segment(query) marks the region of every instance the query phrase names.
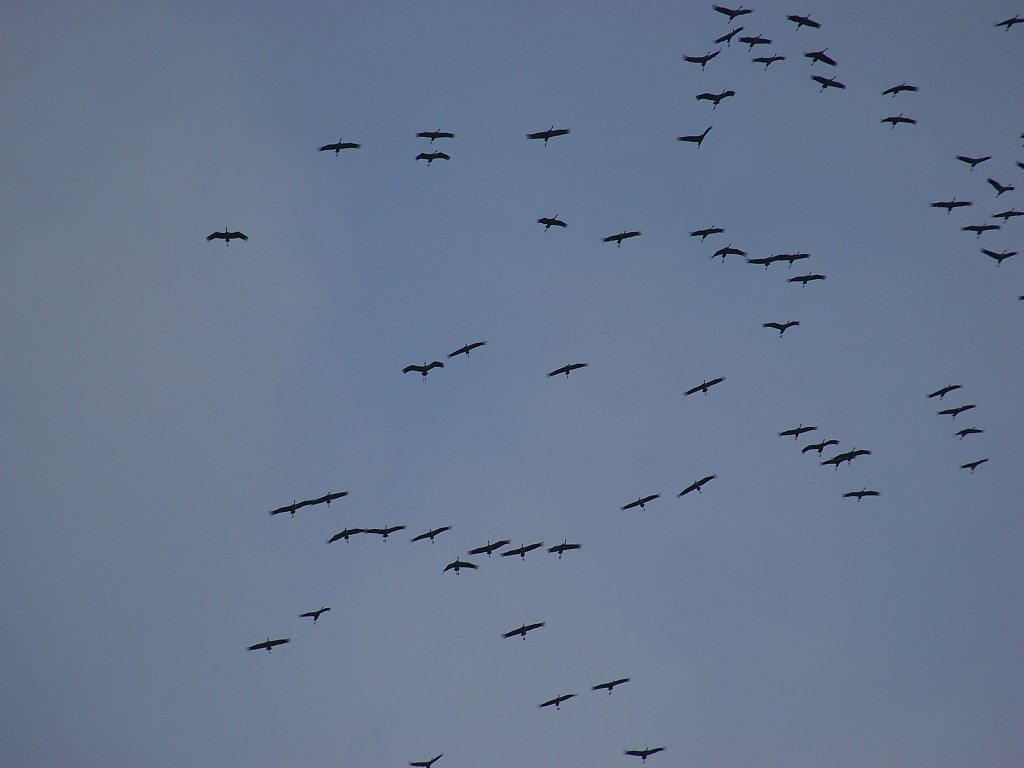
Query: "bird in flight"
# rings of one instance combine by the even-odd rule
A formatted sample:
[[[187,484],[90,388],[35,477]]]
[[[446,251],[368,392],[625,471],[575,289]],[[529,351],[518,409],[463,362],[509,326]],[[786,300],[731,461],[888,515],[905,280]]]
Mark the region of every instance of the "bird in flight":
[[[954,421],[957,415],[968,410],[976,408],[976,404],[967,404],[956,407],[942,410],[937,412],[938,415],[950,415]]]
[[[712,5],[713,9],[718,12],[727,16],[730,21],[734,21],[737,17],[751,13],[752,13],[752,9],[744,9],[741,5],[739,8],[733,9],[724,6],[716,5]]]
[[[704,477],[694,482],[677,494],[677,497],[681,497],[695,491],[702,495],[702,487],[718,476],[714,474]]]
[[[565,695],[560,695],[539,705],[538,708],[542,708],[550,706],[554,706],[557,711],[560,707],[561,703],[576,696],[576,694],[563,694]]]
[[[509,638],[518,635],[522,637],[525,642],[526,634],[538,628],[545,626],[545,622],[536,622],[538,623],[526,624],[525,623],[519,628],[503,633],[503,638]]]
[[[766,271],[770,265],[779,260],[773,255],[766,257],[750,258],[746,259],[747,263],[764,266]]]
[[[283,638],[272,640],[268,637],[266,641],[246,647],[249,651],[266,649],[270,654],[272,647],[280,645],[290,643],[290,638]]]
[[[740,42],[748,45],[748,51],[752,50],[755,45],[765,45],[773,43],[771,39],[759,35],[755,36],[746,36],[738,38]]]
[[[289,512],[293,516],[296,510],[312,505],[312,500],[305,500],[300,502],[293,501],[292,504],[283,506],[269,512],[270,516],[274,516],[285,512]]]
[[[843,498],[857,498],[858,504],[863,497],[879,496],[881,494],[875,490],[868,490],[864,488],[861,490],[848,492],[843,494]]]
[[[1011,218],[1020,216],[1024,216],[1024,212],[1019,212],[1012,208],[1006,211],[994,214],[993,214],[992,218],[1002,218],[1006,223]]]
[[[716,109],[720,102],[726,98],[731,97],[735,95],[735,91],[731,90],[725,90],[719,93],[704,92],[694,97],[698,100],[703,100],[712,101]]]
[[[343,538],[347,542],[351,536],[361,533],[367,532],[361,528],[347,528],[331,537],[327,542],[329,544]]]
[[[961,440],[966,436],[973,434],[979,434],[984,432],[985,430],[973,427],[960,429],[956,434],[959,438]]]
[[[806,275],[793,277],[788,280],[788,282],[795,283],[801,283],[802,287],[805,287],[807,283],[814,281],[825,280],[826,275],[809,273]]]
[[[945,395],[962,387],[962,385],[947,385],[927,395],[927,398],[932,398],[937,397],[941,400]]]
[[[701,384],[691,388],[683,394],[686,396],[702,391],[705,396],[707,393],[709,388],[722,382],[725,381],[725,377],[719,377],[709,381],[705,380]]]
[[[655,748],[648,748],[636,750],[625,750],[624,754],[631,756],[637,756],[641,758],[642,762],[645,762],[648,756],[664,751],[665,747],[657,747]]]
[[[563,540],[563,544],[556,545],[548,549],[549,553],[558,553],[558,559],[560,559],[565,552],[580,549],[582,545],[574,543],[567,543],[567,540]]]
[[[567,226],[566,222],[558,219],[557,214],[553,217],[543,217],[537,220],[539,223],[543,224],[546,231],[553,226],[564,228],[568,227]]]
[[[954,198],[949,201],[940,201],[931,203],[929,207],[938,208],[945,208],[948,216],[952,209],[957,208],[970,206],[974,204],[969,201],[958,201]]]
[[[412,768],[432,768],[433,763],[440,759],[444,755],[442,753],[427,761],[410,762],[409,765]]]
[[[246,241],[249,239],[247,235],[239,231],[229,231],[226,227],[224,232],[214,232],[205,237],[207,241],[212,241],[216,239],[224,240],[227,247],[232,239],[239,239]]]
[[[586,363],[571,363],[554,370],[548,373],[547,376],[550,377],[563,373],[568,377],[571,371],[586,367],[589,365]]]
[[[523,545],[518,548],[511,549],[501,553],[502,558],[503,557],[519,555],[523,561],[525,559],[525,555],[529,552],[543,546],[543,542],[538,542],[530,545]]]
[[[381,535],[383,541],[386,541],[391,534],[406,528],[406,525],[399,525],[380,528],[370,528],[363,530],[366,533]]]
[[[461,354],[469,355],[469,353],[473,350],[486,345],[487,341],[476,342],[467,344],[452,352],[448,356],[449,359],[457,356]]]
[[[617,246],[621,246],[623,240],[639,236],[641,235],[641,231],[625,231],[602,238],[602,242],[616,242]]]
[[[549,139],[560,136],[566,135],[570,133],[570,129],[555,129],[553,125],[550,129],[543,131],[527,134],[527,138],[531,140],[543,140],[544,145],[546,146]]]
[[[752,58],[752,62],[765,64],[765,70],[767,70],[770,65],[778,61],[785,60],[786,57],[781,55],[775,54],[775,55],[764,57],[756,57]]]
[[[1017,255],[1017,251],[1009,251],[1005,250],[999,253],[986,249],[981,249],[982,253],[996,260],[997,266],[1001,265],[1002,261],[1015,255]]]
[[[972,172],[976,166],[992,158],[990,156],[974,157],[957,155],[955,158],[970,165]]]
[[[767,322],[762,324],[762,327],[767,328],[771,328],[779,331],[779,335],[781,338],[785,331],[792,327],[799,326],[801,322],[792,320],[784,323],[772,322]]]
[[[421,138],[428,138],[432,144],[436,139],[447,138],[454,138],[454,133],[437,130],[437,131],[418,132],[416,135]]]
[[[621,510],[624,511],[638,507],[645,510],[645,505],[651,501],[660,497],[660,494],[653,494],[643,497],[641,497],[621,507]]]
[[[630,681],[630,677],[626,677],[608,681],[592,686],[592,691],[605,690],[605,688],[610,696],[615,687]]]
[[[451,526],[442,526],[428,531],[412,538],[410,542],[415,542],[430,538],[428,539],[433,543],[435,537],[440,534],[451,529]]]
[[[741,26],[731,30],[730,32],[718,38],[714,41],[716,45],[717,44],[725,43],[731,47],[731,40],[740,32],[745,28]]]
[[[477,565],[471,562],[456,559],[456,560],[446,565],[442,572],[446,572],[453,569],[457,575],[461,569],[477,569]]]
[[[915,119],[903,117],[901,112],[898,116],[891,116],[881,119],[880,122],[890,124],[893,130],[897,124],[908,124],[913,125],[917,122]]]
[[[1005,27],[1007,31],[1016,24],[1024,23],[1024,18],[1020,17],[1019,15],[1015,15],[1014,17],[1004,20],[995,24],[996,27],[1003,26]]]
[[[361,147],[360,143],[346,142],[340,139],[338,142],[321,146],[318,151],[322,152],[325,151],[334,151],[337,157],[341,150],[352,149],[357,149]]]
[[[816,426],[805,426],[801,423],[798,427],[785,430],[778,433],[779,437],[793,436],[795,441],[799,436],[807,432],[817,430]]]
[[[798,252],[795,253],[786,253],[774,254],[770,257],[774,263],[774,261],[786,261],[789,263],[790,269],[796,261],[803,260],[810,258],[810,253]]]
[[[450,156],[446,153],[440,151],[428,152],[430,153],[423,152],[419,153],[415,158],[417,161],[422,160],[426,160],[428,166],[431,165],[434,160],[450,160]]]
[[[987,183],[995,189],[998,197],[1005,192],[1014,191],[1016,188],[1012,185],[1004,185],[992,178],[987,178]]]
[[[1001,228],[1001,225],[989,224],[985,224],[981,225],[969,225],[961,227],[961,231],[968,231],[976,233],[976,237],[979,238],[982,233],[989,231],[997,230]]]
[[[882,95],[890,95],[893,97],[902,92],[916,92],[920,89],[917,86],[909,85],[905,83],[901,83],[901,84],[888,88],[882,92]]]
[[[973,474],[975,469],[982,464],[988,461],[988,458],[981,459],[966,463],[961,465],[961,469],[969,469],[971,474]]]
[[[820,62],[832,66],[836,66],[838,63],[824,52],[828,50],[827,48],[819,51],[804,52],[804,56],[811,59],[811,66],[815,63]]]
[[[836,470],[844,462],[852,462],[853,459],[863,455],[870,455],[871,451],[864,449],[856,449],[838,454],[826,460],[820,462],[821,465],[827,465],[832,464]]]
[[[694,56],[684,55],[683,60],[690,63],[696,63],[701,65],[701,69],[703,70],[708,62],[719,55],[720,51],[715,51],[713,52],[709,51],[708,53],[702,56]]]
[[[435,368],[443,368],[445,363],[435,360],[428,364],[426,362],[422,365],[408,365],[403,369],[403,373],[418,372],[425,379],[430,371]]]
[[[317,610],[304,613],[299,616],[301,618],[312,618],[314,626],[316,625],[317,621],[322,614],[331,610],[331,607],[323,607]]]
[[[489,558],[493,552],[510,543],[510,540],[500,540],[493,543],[489,542],[486,545],[469,550],[468,554],[473,555],[486,554]]]
[[[839,444],[839,441],[835,439],[829,439],[821,442],[809,444],[801,449],[801,453],[806,453],[812,450],[816,450],[820,456],[825,448],[830,446]]]
[[[700,237],[702,243],[708,235],[724,233],[724,228],[720,228],[715,226],[705,228],[692,231],[689,234],[694,237]]]
[[[720,256],[724,262],[728,255],[737,255],[746,257],[747,253],[737,248],[733,248],[730,243],[728,246],[721,248],[711,256],[712,259]]]
[[[818,75],[812,75],[811,78],[821,85],[821,92],[828,88],[845,89],[846,85],[838,80],[834,77],[828,78]]]
[[[329,506],[331,502],[339,498],[342,498],[348,495],[348,491],[342,491],[340,492],[331,492],[319,498],[309,500],[310,505],[315,505],[325,503]]]
[[[683,142],[695,143],[699,148],[712,127],[713,126],[709,126],[701,134],[678,136],[676,140]]]
[[[809,15],[805,16],[794,14],[790,15],[787,15],[787,19],[797,24],[797,29],[805,26],[816,29],[820,28],[821,24],[811,19]]]

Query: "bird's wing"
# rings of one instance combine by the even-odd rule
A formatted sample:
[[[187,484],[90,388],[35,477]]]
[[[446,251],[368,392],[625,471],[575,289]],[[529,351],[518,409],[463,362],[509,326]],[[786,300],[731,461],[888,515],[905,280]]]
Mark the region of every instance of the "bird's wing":
[[[403,368],[403,373],[414,372],[418,372],[422,373],[426,370],[424,366],[418,365],[410,365]]]

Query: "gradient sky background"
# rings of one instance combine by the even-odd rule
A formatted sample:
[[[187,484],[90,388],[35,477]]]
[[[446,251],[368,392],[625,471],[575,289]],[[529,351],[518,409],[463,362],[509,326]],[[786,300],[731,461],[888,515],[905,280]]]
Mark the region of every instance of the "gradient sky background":
[[[1024,9],[1011,2],[757,2],[742,31],[774,38],[763,50],[712,44],[731,24],[706,3],[385,3],[10,3],[0,25],[0,199],[4,514],[0,526],[1,764],[15,766],[402,766],[444,752],[439,766],[638,766],[622,750],[665,745],[649,766],[1018,766],[1024,763],[1024,571],[1022,349],[1024,255],[997,266],[978,249],[1024,250],[1022,219],[978,238],[959,229],[1024,203],[1024,29],[993,26]],[[478,572],[441,573],[454,557],[493,539],[583,543],[566,557],[478,558]],[[813,258],[790,269],[708,259],[728,242],[756,257],[802,249]],[[873,452],[834,471],[799,449],[814,437]],[[416,163],[419,130],[453,130],[450,162]],[[421,380],[400,370],[485,338],[488,345]],[[408,525],[388,542],[368,536],[324,546],[342,527]],[[271,518],[268,509],[340,489],[348,499]],[[544,147],[523,137],[553,124],[573,131]],[[251,236],[227,247],[203,237],[226,226]],[[364,145],[339,157],[315,150],[342,137]],[[269,655],[244,650],[268,636],[293,639]],[[928,204],[955,196],[975,203],[948,216]],[[822,94],[809,75],[823,71],[848,85]],[[534,620],[547,625],[523,641],[500,633]],[[811,65],[802,52],[827,47],[839,66]],[[633,680],[608,697],[589,686],[622,675]],[[798,442],[776,434],[802,422],[820,430]],[[705,72],[680,58],[722,47]],[[801,289],[786,279],[811,269],[829,278]],[[682,391],[717,375],[727,380],[704,397]],[[618,248],[599,240],[626,228],[644,233]],[[811,13],[822,29],[796,29],[787,13]],[[408,539],[440,524],[453,526],[432,544]],[[575,360],[590,364],[567,379],[544,374]],[[579,693],[558,712],[536,706],[560,693]],[[675,496],[684,486],[714,472],[702,495]],[[963,402],[978,406],[953,421],[935,411]],[[644,511],[619,508],[646,493],[663,494]],[[694,95],[734,88],[717,110]],[[714,126],[701,149],[674,139]],[[919,122],[893,130],[878,121],[901,112]],[[545,232],[535,219],[557,213],[569,227]],[[715,224],[727,232],[701,243],[688,232]],[[903,81],[921,89],[892,99],[880,91]],[[924,395],[946,384],[964,385],[940,403]],[[766,70],[749,59],[775,52],[788,58]],[[763,321],[801,321],[781,339]],[[858,503],[841,495],[866,486],[882,493]],[[996,198],[986,176],[1022,188]],[[331,605],[315,628],[298,613]],[[955,155],[992,155],[973,172]],[[986,430],[959,442],[953,433],[966,425]],[[973,476],[958,465],[989,457]]]

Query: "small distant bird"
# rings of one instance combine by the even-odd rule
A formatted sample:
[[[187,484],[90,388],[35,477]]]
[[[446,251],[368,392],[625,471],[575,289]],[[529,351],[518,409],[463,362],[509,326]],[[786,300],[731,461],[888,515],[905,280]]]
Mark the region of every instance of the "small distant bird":
[[[729,21],[734,21],[737,17],[751,13],[752,13],[752,9],[744,9],[741,5],[739,8],[733,9],[724,6],[712,5],[714,10],[729,17]]]
[[[787,329],[800,325],[800,321],[788,321],[784,323],[771,322],[763,323],[761,327],[767,328],[771,328],[779,331],[779,336],[781,337]]]
[[[571,371],[586,367],[589,365],[586,363],[571,363],[556,369],[547,374],[548,377],[552,377],[564,373],[567,378]]]
[[[699,148],[713,126],[708,126],[701,134],[678,136],[676,140],[683,142],[695,143]]]
[[[543,224],[546,232],[552,226],[564,228],[568,227],[567,226],[566,222],[558,219],[557,214],[553,217],[543,217],[537,220],[537,222]]]
[[[961,468],[965,469],[969,469],[971,474],[973,474],[974,470],[979,466],[989,460],[988,458],[981,459],[966,463],[961,465]]]
[[[419,153],[415,158],[417,161],[422,160],[426,160],[428,166],[431,165],[434,160],[450,160],[450,156],[446,153],[440,151],[428,152],[430,153],[423,152]]]
[[[525,555],[529,552],[543,546],[543,542],[539,542],[529,545],[523,545],[518,548],[511,549],[501,553],[501,556],[506,557],[519,555],[523,561],[525,559]]]
[[[805,16],[794,14],[787,16],[787,19],[797,24],[797,29],[805,26],[816,29],[820,28],[821,24],[811,19],[809,15]]]
[[[576,696],[576,694],[563,694],[565,695],[560,695],[539,705],[538,708],[542,708],[550,706],[554,706],[557,711],[560,708],[560,704]]]
[[[638,507],[645,510],[645,505],[651,501],[660,498],[660,494],[653,494],[647,496],[641,497],[621,507],[621,510],[624,511]]]
[[[881,494],[875,490],[868,490],[864,488],[861,490],[848,492],[843,494],[843,498],[857,498],[858,504],[863,497],[879,496]]]
[[[361,147],[361,144],[352,142],[346,142],[340,139],[338,142],[321,146],[318,151],[322,152],[325,151],[334,151],[337,157],[341,150],[352,149],[357,149]]]
[[[530,133],[527,134],[527,138],[531,140],[540,140],[542,139],[545,146],[547,145],[549,139],[560,136],[566,135],[570,133],[570,129],[555,129],[553,125],[551,128],[545,131]]]
[[[1011,218],[1015,217],[1024,216],[1024,212],[1019,212],[1014,209],[1009,209],[1009,210],[995,214],[993,214],[992,218],[1002,218],[1006,223]]]
[[[902,92],[916,92],[920,89],[917,86],[909,85],[905,83],[901,83],[901,84],[888,88],[882,92],[882,95],[890,95],[893,97]]]
[[[272,640],[268,637],[266,641],[247,647],[249,651],[266,649],[270,654],[272,647],[280,645],[290,643],[290,638],[283,638]]]
[[[719,55],[720,51],[711,52],[710,50],[707,54],[700,56],[694,56],[684,55],[683,60],[690,63],[696,63],[701,65],[701,69],[703,70],[708,62]]]
[[[429,539],[433,543],[435,537],[440,534],[451,529],[451,526],[445,526],[435,528],[416,536],[409,541],[414,542]]]
[[[1001,26],[1005,27],[1007,31],[1016,24],[1024,23],[1024,18],[1017,15],[1013,17],[994,24],[998,27]]]
[[[428,138],[432,144],[436,139],[447,138],[454,138],[454,133],[437,130],[437,131],[418,132],[416,135],[421,138]]]
[[[828,50],[827,48],[819,51],[804,52],[804,56],[811,59],[811,66],[815,63],[820,62],[832,66],[836,66],[838,63],[824,52]]]
[[[563,544],[556,545],[548,549],[549,553],[558,553],[558,559],[560,559],[565,552],[580,549],[581,545],[577,543],[567,543],[567,540],[563,540]]]
[[[721,248],[710,257],[713,258],[721,256],[724,263],[726,257],[730,255],[746,256],[747,253],[737,248],[733,248],[730,243],[728,246]]]
[[[970,165],[972,172],[976,166],[992,158],[991,156],[975,157],[957,155],[955,158]]]
[[[615,242],[620,247],[623,240],[639,236],[641,235],[641,231],[625,231],[602,238],[602,242]]]
[[[826,275],[809,273],[806,275],[793,277],[787,280],[788,282],[795,283],[801,283],[802,287],[805,287],[807,283],[814,281],[826,280]]]
[[[383,541],[386,541],[390,535],[406,528],[405,524],[380,528],[371,528],[365,529],[365,533],[381,535]]]
[[[468,554],[473,555],[486,554],[489,558],[493,552],[510,543],[510,540],[500,540],[493,543],[489,542],[486,545],[469,550]]]
[[[846,89],[846,85],[838,80],[834,77],[828,78],[818,75],[813,75],[812,78],[821,85],[821,92],[828,88]]]
[[[456,560],[446,565],[442,572],[446,572],[453,569],[457,575],[461,569],[477,569],[478,566],[471,562],[456,559]]]
[[[785,430],[778,433],[779,437],[793,436],[795,441],[804,433],[817,430],[816,426],[805,426],[801,423],[798,427]]]
[[[710,235],[723,233],[725,229],[714,226],[689,232],[690,236],[696,237],[700,237],[702,242]]]
[[[1001,265],[1002,261],[1015,255],[1017,255],[1017,251],[1009,251],[1005,250],[999,253],[986,249],[981,249],[982,253],[996,260],[997,266]]]
[[[834,445],[838,445],[839,441],[835,439],[829,439],[817,443],[809,444],[801,449],[801,453],[806,453],[814,449],[820,456],[825,448]]]
[[[962,231],[968,231],[976,233],[976,237],[980,238],[980,235],[985,232],[1001,229],[1001,225],[989,224],[984,224],[982,225],[969,225],[960,227]]]
[[[808,259],[811,255],[809,253],[798,252],[794,253],[776,254],[771,257],[774,261],[786,261],[789,263],[790,269],[796,261]]]
[[[748,51],[752,50],[755,45],[765,45],[773,43],[771,39],[759,35],[755,36],[747,36],[738,38],[740,42],[748,45]]]
[[[781,55],[775,54],[775,55],[764,57],[758,57],[752,58],[752,62],[759,63],[764,63],[766,71],[770,65],[778,61],[785,60],[786,57]]]
[[[435,757],[426,761],[412,762],[408,763],[411,768],[432,768],[433,763],[440,759],[444,754],[440,754]]]
[[[688,494],[696,490],[700,494],[702,494],[702,487],[718,476],[713,474],[704,477],[692,483],[677,494],[677,498]]]
[[[731,46],[731,40],[740,32],[745,28],[742,27],[738,27],[733,29],[728,33],[718,38],[714,41],[716,45],[717,44],[725,43]]]
[[[956,434],[959,438],[961,440],[966,436],[973,434],[979,434],[984,432],[985,430],[973,427],[960,429]]]
[[[907,124],[914,125],[918,122],[915,119],[903,117],[901,112],[898,116],[891,116],[881,119],[880,122],[890,124],[893,131],[897,124]]]
[[[525,623],[519,628],[503,633],[503,638],[509,638],[518,635],[522,637],[524,641],[527,633],[541,627],[545,626],[545,622],[536,622],[538,623],[526,624]]]
[[[610,696],[615,687],[630,681],[630,677],[625,677],[605,682],[592,686],[592,691],[605,690],[605,688]]]
[[[342,491],[340,492],[330,492],[319,498],[309,500],[310,505],[315,505],[325,503],[330,506],[331,502],[340,498],[342,498],[348,495],[348,491]]]
[[[317,621],[322,614],[331,610],[331,607],[323,607],[317,610],[304,613],[299,616],[301,618],[313,618],[313,623],[315,627]]]
[[[230,240],[239,239],[246,241],[249,239],[247,235],[239,231],[229,231],[226,227],[224,232],[214,232],[205,237],[207,241],[212,241],[216,239],[224,240],[226,246],[229,245]]]
[[[746,259],[747,263],[758,265],[763,265],[767,271],[768,266],[778,261],[773,255],[766,257],[750,258]]]
[[[931,203],[929,207],[938,208],[945,208],[948,215],[952,209],[957,208],[970,206],[974,204],[969,201],[958,201],[954,198],[949,201],[940,201]]]
[[[361,528],[347,528],[331,537],[327,542],[329,544],[343,538],[347,542],[351,536],[362,533],[365,533],[365,530]]]
[[[705,395],[707,394],[709,388],[726,380],[725,377],[719,377],[708,381],[709,380],[704,380],[701,384],[691,388],[684,393],[685,396],[701,392]]]
[[[402,373],[417,372],[425,379],[430,371],[435,368],[443,368],[445,363],[435,360],[428,364],[426,362],[422,365],[409,365],[404,368]]]
[[[1004,185],[992,178],[987,178],[987,183],[995,189],[998,197],[1002,194],[1006,192],[1015,190],[1015,186],[1011,185]]]
[[[956,416],[963,412],[976,408],[976,404],[966,404],[959,406],[942,410],[937,412],[937,415],[950,415],[953,420],[955,420]]]
[[[962,387],[962,385],[947,385],[925,396],[930,399],[931,398],[937,397],[941,400],[945,395]]]
[[[454,351],[448,355],[449,359],[457,356],[461,354],[469,355],[469,353],[473,350],[486,345],[487,341],[476,342],[467,344]]]
[[[871,451],[864,449],[855,449],[838,454],[826,460],[820,462],[821,465],[833,465],[836,470],[842,463],[847,462],[852,463],[852,460],[860,456],[866,455],[870,455]]]
[[[698,100],[705,100],[712,101],[715,109],[723,99],[736,95],[734,90],[726,90],[716,94],[707,92],[699,94],[695,98]]]
[[[283,506],[269,512],[270,516],[274,516],[285,512],[289,512],[293,516],[297,510],[312,504],[313,502],[309,500],[299,502],[293,501],[292,504]]]
[[[664,751],[665,747],[657,747],[655,748],[648,748],[637,750],[625,750],[624,754],[631,756],[637,756],[641,758],[642,762],[645,762],[648,756]]]

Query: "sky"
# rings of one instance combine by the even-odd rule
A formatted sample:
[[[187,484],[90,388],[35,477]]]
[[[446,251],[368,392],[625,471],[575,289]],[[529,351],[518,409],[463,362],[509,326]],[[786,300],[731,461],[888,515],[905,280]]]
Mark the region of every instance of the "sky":
[[[1,764],[23,766],[402,765],[444,754],[437,766],[637,766],[624,750],[663,746],[649,766],[1019,766],[1024,758],[1024,572],[1022,350],[1024,255],[997,264],[979,249],[1021,251],[1024,219],[978,236],[960,229],[1024,204],[1024,26],[995,27],[1024,9],[1011,2],[758,3],[734,24],[706,3],[393,3],[12,3],[0,23],[0,295],[5,513],[0,524]],[[546,545],[523,558],[467,557],[467,550],[498,539]],[[754,258],[802,250],[809,260],[766,268],[711,254],[730,243]],[[738,25],[773,40],[761,50],[712,42]],[[406,525],[386,541],[369,534],[325,545],[340,529]],[[268,510],[342,489],[348,497],[275,517]],[[854,447],[872,452],[834,469],[819,462]],[[545,146],[524,136],[553,126],[572,129]],[[205,236],[226,227],[249,235],[226,246]],[[362,144],[337,156],[316,149],[340,139]],[[974,203],[947,215],[929,203],[955,198]],[[811,74],[834,75],[848,87],[821,91]],[[540,620],[546,625],[522,640],[501,633]],[[825,48],[837,65],[812,64],[802,53]],[[442,572],[457,556],[477,563],[477,571]],[[795,28],[789,13],[811,14],[821,29]],[[267,653],[247,646],[283,636],[292,642]],[[841,441],[821,455],[800,449],[827,437]],[[403,367],[444,360],[425,380]],[[415,155],[435,147],[451,155],[428,166]],[[555,711],[537,705],[566,692],[579,694]],[[681,57],[721,51],[704,70]],[[601,239],[627,229],[643,233],[617,246]],[[797,440],[777,434],[800,424],[818,428]],[[774,52],[787,57],[766,69],[749,59]],[[675,140],[713,126],[701,147]],[[812,272],[828,276],[803,288],[787,279]],[[557,214],[568,226],[545,231],[536,219]],[[589,364],[567,377],[545,374],[575,361]],[[582,544],[559,559],[546,548],[565,541]],[[716,108],[696,95],[734,89]],[[881,91],[903,82],[921,89],[889,98]],[[662,495],[641,510],[620,507],[646,494]],[[901,113],[918,123],[891,128],[880,120]],[[629,676],[610,696],[590,686]],[[487,340],[468,356],[446,357],[465,343]],[[962,404],[977,406],[953,419],[936,411]],[[973,171],[955,156],[991,156]],[[432,146],[416,132],[453,131]],[[763,322],[801,322],[781,336]],[[1020,188],[997,197],[987,178]],[[863,488],[880,492],[859,502],[842,494]],[[315,625],[298,614],[330,605]],[[941,400],[925,395],[950,384],[962,385]],[[701,494],[676,495],[709,474]],[[434,542],[409,539],[448,524]],[[685,390],[722,376],[706,395]],[[701,243],[691,230],[724,228]]]

